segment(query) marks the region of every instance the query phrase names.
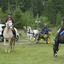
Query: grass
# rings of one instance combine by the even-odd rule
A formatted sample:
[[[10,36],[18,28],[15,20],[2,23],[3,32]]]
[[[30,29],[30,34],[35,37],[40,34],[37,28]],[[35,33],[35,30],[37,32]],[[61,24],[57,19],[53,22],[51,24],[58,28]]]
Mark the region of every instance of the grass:
[[[9,53],[5,53],[4,51],[4,47],[2,46],[0,46],[0,64],[64,64],[64,50],[63,52],[64,48],[64,45],[62,44],[61,43],[61,47],[59,51],[58,52],[58,57],[56,58],[53,57],[53,48],[52,44],[54,43],[46,44],[47,43],[43,44],[37,44],[33,43],[31,44],[27,44],[15,45],[15,52],[13,52],[13,51]],[[28,40],[27,36],[24,34],[23,30],[18,30],[18,31],[21,35],[19,40],[21,41],[15,41],[17,42],[15,43],[24,43],[29,41],[22,41],[23,40]],[[50,36],[52,42],[54,38],[55,38],[57,29],[58,28],[49,28],[52,30],[52,34]],[[39,41],[44,41],[42,39]],[[0,43],[4,43],[2,42],[0,42]]]
[[[21,28],[19,31],[18,29],[18,33],[21,34],[20,39],[21,40],[28,40],[27,36]]]
[[[28,44],[16,45],[15,48],[16,51],[15,52],[5,53],[4,51],[4,47],[2,46],[0,46],[0,64],[64,64],[64,50],[63,52],[64,48],[62,44],[61,47],[58,53],[58,57],[56,58],[53,57],[53,53],[52,44],[51,43],[49,44]]]
[[[51,35],[50,36],[52,42],[55,38],[57,33],[58,28],[56,27],[52,28],[50,28],[52,31]]]

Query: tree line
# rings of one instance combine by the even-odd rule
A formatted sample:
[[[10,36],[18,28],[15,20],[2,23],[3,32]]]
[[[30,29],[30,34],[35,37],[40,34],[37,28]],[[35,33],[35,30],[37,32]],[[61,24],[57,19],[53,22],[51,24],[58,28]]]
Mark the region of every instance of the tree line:
[[[60,26],[61,24],[62,19],[64,16],[64,0],[0,0],[0,23],[4,23],[6,18],[7,16],[8,18],[8,13],[11,12],[12,12],[12,16],[15,22],[15,27],[20,28],[22,28],[24,26],[30,26],[36,28],[37,26],[38,25],[34,22],[37,21],[37,14],[39,14],[39,21],[42,21],[39,23],[39,27],[42,28],[46,22],[48,26]]]

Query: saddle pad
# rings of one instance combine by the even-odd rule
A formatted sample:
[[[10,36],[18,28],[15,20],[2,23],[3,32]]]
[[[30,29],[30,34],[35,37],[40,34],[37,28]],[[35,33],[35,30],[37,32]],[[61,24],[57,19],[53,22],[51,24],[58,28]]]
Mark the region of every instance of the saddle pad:
[[[60,35],[64,33],[64,29],[60,34]]]

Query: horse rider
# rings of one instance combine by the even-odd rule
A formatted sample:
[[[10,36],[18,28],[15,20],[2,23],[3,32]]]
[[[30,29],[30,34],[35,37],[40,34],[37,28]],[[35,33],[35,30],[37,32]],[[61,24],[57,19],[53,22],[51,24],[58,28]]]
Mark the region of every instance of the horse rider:
[[[9,16],[5,19],[5,25],[8,21],[12,21],[13,24],[12,27],[16,24],[15,23],[12,17],[10,16],[12,15],[11,12],[7,15]],[[11,29],[16,39],[16,33],[13,27],[12,29]],[[2,35],[4,30],[4,28],[2,31]]]
[[[15,23],[12,17],[10,16],[13,14],[9,13],[8,16],[5,21],[5,25],[8,21],[12,21],[13,25],[12,26],[16,25],[15,24]]]
[[[49,30],[46,23],[45,25],[44,23],[44,27],[42,28],[42,32],[39,33],[43,33],[45,35],[46,33],[47,35]]]
[[[64,29],[64,17],[62,20],[61,26],[62,24],[62,26],[59,31],[58,33],[57,31],[56,39],[55,37],[54,41],[58,42],[60,34]]]

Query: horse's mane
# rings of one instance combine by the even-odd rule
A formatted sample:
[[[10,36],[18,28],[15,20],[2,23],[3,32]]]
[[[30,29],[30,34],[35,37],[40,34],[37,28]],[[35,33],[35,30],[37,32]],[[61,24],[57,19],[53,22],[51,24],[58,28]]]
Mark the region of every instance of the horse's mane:
[[[31,29],[30,25],[29,27],[28,25],[27,30],[28,28]]]

